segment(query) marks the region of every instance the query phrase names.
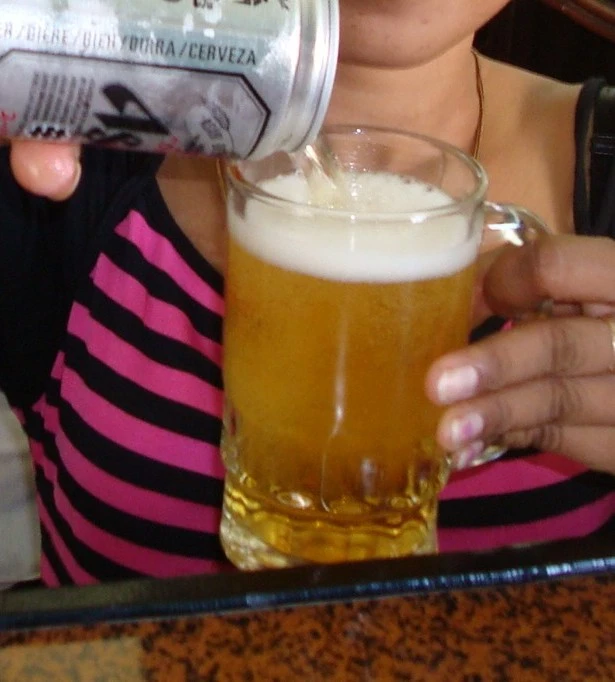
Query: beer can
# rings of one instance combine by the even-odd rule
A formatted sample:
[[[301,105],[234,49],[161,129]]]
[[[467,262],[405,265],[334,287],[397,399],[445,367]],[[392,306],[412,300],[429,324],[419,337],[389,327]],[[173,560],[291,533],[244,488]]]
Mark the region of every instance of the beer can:
[[[339,35],[338,0],[0,0],[0,137],[22,137],[95,143],[133,150],[188,153],[241,158],[259,158],[277,150],[295,151],[316,138],[329,102],[336,67]]]

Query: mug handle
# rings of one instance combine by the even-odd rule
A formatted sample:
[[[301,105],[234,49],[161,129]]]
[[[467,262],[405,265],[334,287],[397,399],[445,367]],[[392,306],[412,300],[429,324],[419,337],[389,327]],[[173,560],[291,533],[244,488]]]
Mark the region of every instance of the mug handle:
[[[536,214],[528,209],[512,204],[506,204],[487,201],[483,202],[485,221],[483,236],[488,245],[490,235],[497,235],[497,242],[501,244],[506,243],[519,247],[535,241],[542,236],[551,232],[542,219]]]
[[[487,201],[483,202],[485,221],[483,239],[488,247],[490,243],[494,246],[508,244],[518,247],[534,242],[542,236],[550,234],[550,230],[539,216],[528,209],[512,204],[506,204]],[[481,465],[498,459],[507,451],[506,447],[496,443],[488,446],[466,466],[461,468],[453,466],[451,470],[463,470]],[[518,322],[550,317],[553,305],[553,301],[549,299],[542,302],[535,312],[517,319]]]

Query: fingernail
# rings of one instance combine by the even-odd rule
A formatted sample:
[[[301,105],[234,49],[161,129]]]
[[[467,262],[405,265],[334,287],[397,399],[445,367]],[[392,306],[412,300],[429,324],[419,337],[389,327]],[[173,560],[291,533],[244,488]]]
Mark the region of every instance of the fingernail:
[[[479,376],[477,370],[472,366],[463,366],[444,372],[438,381],[437,386],[437,392],[440,402],[446,404],[470,397],[474,394],[478,385]]]
[[[456,449],[474,440],[483,432],[484,426],[484,419],[482,415],[476,412],[472,412],[452,421],[449,428],[449,434],[452,446]]]
[[[70,197],[75,190],[80,180],[81,172],[81,165],[76,158],[57,159],[53,165],[54,176],[50,181],[49,189],[46,195],[50,198],[59,201]]]
[[[481,456],[485,449],[485,444],[481,441],[476,441],[461,450],[454,452],[451,456],[453,468],[456,470],[461,470],[466,469],[482,461]]]

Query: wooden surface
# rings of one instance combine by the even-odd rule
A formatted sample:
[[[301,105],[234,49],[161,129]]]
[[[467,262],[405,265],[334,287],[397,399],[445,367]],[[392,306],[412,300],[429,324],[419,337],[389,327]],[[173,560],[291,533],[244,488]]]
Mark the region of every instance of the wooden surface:
[[[511,681],[602,682],[615,679],[615,574],[506,586],[312,605],[220,615],[197,615],[172,618],[0,633],[0,680],[4,682],[52,681],[147,682],[251,680],[342,680],[346,681],[393,680],[465,682]]]

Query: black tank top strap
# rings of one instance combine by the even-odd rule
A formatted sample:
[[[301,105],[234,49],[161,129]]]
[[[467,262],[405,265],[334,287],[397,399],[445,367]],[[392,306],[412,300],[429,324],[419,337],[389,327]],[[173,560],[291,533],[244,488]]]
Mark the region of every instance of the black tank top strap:
[[[606,80],[596,78],[586,81],[579,96],[576,112],[575,129],[576,156],[574,198],[574,217],[577,234],[608,235],[615,238],[615,138],[615,89],[607,86]]]
[[[615,238],[615,87],[602,87],[596,102],[593,133],[590,149],[591,153],[590,186],[590,208],[597,234],[607,235]]]

